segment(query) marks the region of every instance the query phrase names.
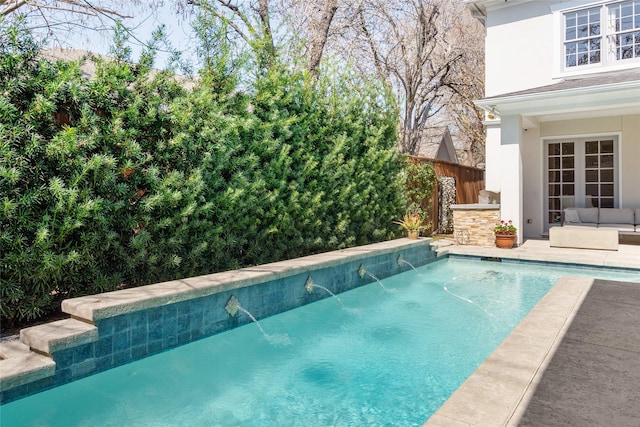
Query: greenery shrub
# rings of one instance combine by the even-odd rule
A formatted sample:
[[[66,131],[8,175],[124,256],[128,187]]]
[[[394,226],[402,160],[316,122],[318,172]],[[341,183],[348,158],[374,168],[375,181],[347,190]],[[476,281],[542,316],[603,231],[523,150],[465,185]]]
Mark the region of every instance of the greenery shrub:
[[[421,218],[426,229],[430,229],[432,225],[428,217],[428,211],[431,207],[432,199],[431,199],[433,191],[437,189],[437,177],[432,163],[408,158],[404,174],[405,188],[407,199],[407,212],[413,214],[417,215]]]
[[[317,83],[306,75],[279,66],[257,76],[251,89],[240,90],[222,62],[212,61],[192,90],[186,90],[168,73],[151,71],[152,50],[144,53],[139,63],[132,63],[125,48],[116,49],[114,62],[93,57],[97,69],[92,79],[84,78],[77,63],[49,62],[38,55],[38,46],[19,28],[3,28],[0,40],[0,231],[0,314],[5,326],[44,315],[56,307],[60,299],[235,268],[393,238],[400,231],[391,222],[402,214],[405,201],[400,173],[403,162],[395,150],[397,110],[381,88],[370,82],[355,81],[347,73],[327,72]]]

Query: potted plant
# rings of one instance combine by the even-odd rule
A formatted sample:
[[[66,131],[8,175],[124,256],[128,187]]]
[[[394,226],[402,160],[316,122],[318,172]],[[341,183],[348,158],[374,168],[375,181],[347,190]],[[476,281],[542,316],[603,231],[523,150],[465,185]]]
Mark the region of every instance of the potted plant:
[[[393,222],[400,225],[407,231],[407,237],[410,239],[417,239],[419,235],[420,230],[424,229],[422,217],[419,212],[415,211],[407,211],[402,220]]]
[[[501,220],[494,228],[494,232],[495,236],[496,246],[500,248],[512,248],[515,243],[517,236],[517,228],[513,224],[512,220],[504,221],[506,220]]]

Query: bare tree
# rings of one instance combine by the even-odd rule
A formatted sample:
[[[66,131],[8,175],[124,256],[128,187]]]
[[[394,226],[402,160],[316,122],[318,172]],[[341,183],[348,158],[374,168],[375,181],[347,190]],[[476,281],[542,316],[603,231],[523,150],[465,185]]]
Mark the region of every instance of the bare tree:
[[[484,161],[484,128],[482,124],[483,116],[482,112],[475,106],[474,101],[483,97],[484,93],[484,29],[481,23],[473,17],[459,0],[438,0],[442,12],[439,21],[439,26],[446,29],[443,39],[443,48],[448,55],[452,50],[461,54],[461,59],[452,64],[452,71],[451,84],[455,89],[450,100],[445,108],[446,114],[442,119],[441,124],[449,126],[456,145],[459,159],[461,163],[474,166]]]
[[[69,12],[71,13],[96,17],[100,14],[121,18],[130,18],[131,16],[125,14],[118,10],[118,6],[122,8],[122,2],[114,2],[113,8],[108,5],[103,6],[106,2],[95,3],[83,0],[0,0],[0,15],[5,16],[28,9],[34,9],[42,13],[54,11]],[[139,3],[137,0],[130,3]]]
[[[358,28],[360,38],[370,53],[376,72],[393,87],[401,104],[401,124],[402,138],[400,142],[401,151],[410,153],[415,152],[420,143],[423,131],[431,120],[442,113],[459,88],[454,78],[457,63],[464,57],[459,50],[453,48],[446,38],[447,23],[442,20],[442,6],[440,1],[406,0],[399,0],[392,2],[381,0],[367,0],[360,5],[358,12]]]
[[[120,22],[126,25],[127,21],[139,13],[145,13],[154,14],[163,4],[163,0],[130,0],[126,1],[116,0],[0,0],[0,15],[9,21],[16,18],[24,19],[25,26],[34,34],[46,38],[50,44],[63,46],[76,44],[80,35],[92,39],[100,34],[109,39],[113,36],[113,28]],[[128,33],[131,38],[140,44],[147,44],[139,40],[134,29]]]
[[[317,7],[321,13],[314,14],[314,19],[312,23],[309,40],[308,68],[317,78],[320,70],[318,70],[331,25],[333,19],[338,8],[337,0],[326,0],[323,8]]]
[[[8,19],[19,16],[24,17],[28,27],[35,33],[40,33],[63,44],[62,40],[75,38],[80,31],[88,30],[110,32],[116,22],[133,17],[134,9],[155,9],[153,2],[145,6],[141,0],[127,0],[123,1],[111,0],[0,0],[0,15]]]

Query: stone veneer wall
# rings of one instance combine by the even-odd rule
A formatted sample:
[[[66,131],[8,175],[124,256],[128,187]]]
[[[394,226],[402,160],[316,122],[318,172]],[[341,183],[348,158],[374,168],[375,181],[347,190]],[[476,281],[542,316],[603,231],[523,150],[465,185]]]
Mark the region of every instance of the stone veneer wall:
[[[63,301],[63,311],[71,314],[73,318],[22,329],[19,343],[30,354],[0,360],[0,403],[4,403],[56,386],[251,322],[247,315],[239,312],[233,317],[226,312],[225,305],[232,295],[238,299],[241,305],[259,319],[328,297],[326,292],[308,292],[305,287],[308,278],[328,288],[335,294],[373,282],[374,278],[368,275],[359,276],[360,265],[380,279],[411,269],[408,264],[399,261],[399,257],[416,267],[436,260],[436,253],[430,248],[431,239],[414,240],[402,239],[237,270],[67,300]],[[25,357],[44,359],[44,363],[28,371]]]
[[[480,246],[495,246],[495,238],[493,229],[500,220],[500,205],[494,204],[468,204],[464,205],[453,205],[454,236],[459,244],[464,244]]]

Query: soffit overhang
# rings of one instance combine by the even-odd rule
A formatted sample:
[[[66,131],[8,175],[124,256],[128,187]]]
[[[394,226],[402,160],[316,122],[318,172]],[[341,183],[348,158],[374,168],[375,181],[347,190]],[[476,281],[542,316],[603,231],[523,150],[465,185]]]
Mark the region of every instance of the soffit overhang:
[[[558,120],[566,118],[591,117],[602,115],[640,114],[640,81],[627,81],[595,86],[563,89],[540,92],[515,94],[485,98],[475,102],[478,106],[489,112],[494,112],[501,116],[512,115],[533,116],[542,121],[551,120]]]

